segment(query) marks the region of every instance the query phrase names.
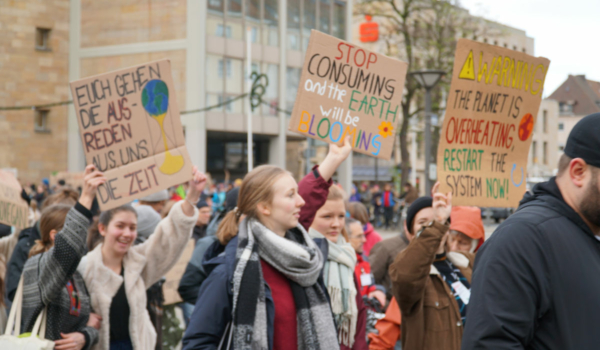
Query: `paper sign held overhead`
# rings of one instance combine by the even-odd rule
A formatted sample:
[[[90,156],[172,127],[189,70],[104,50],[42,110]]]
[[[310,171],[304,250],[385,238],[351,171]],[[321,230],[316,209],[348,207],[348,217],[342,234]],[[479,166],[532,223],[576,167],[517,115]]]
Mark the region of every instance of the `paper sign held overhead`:
[[[71,88],[87,164],[93,164],[100,170],[104,172],[108,182],[98,188],[97,196],[101,210],[107,210],[191,179],[192,165],[186,148],[169,60],[162,60],[71,82]]]
[[[21,190],[20,185],[14,175],[8,171],[0,170],[0,223],[10,226],[14,226],[20,228],[26,228],[28,225],[28,218],[29,212],[27,202],[21,198]]]
[[[437,169],[441,192],[453,191],[453,205],[469,205],[483,207],[517,207],[526,190],[526,175],[527,163],[534,127],[542,96],[544,82],[550,62],[547,58],[535,57],[505,48],[480,43],[461,38],[457,45],[453,74],[437,156]]]
[[[312,30],[301,76],[292,116],[288,127],[290,131],[296,132],[312,138],[330,143],[341,144],[346,136],[351,136],[351,142],[354,151],[383,159],[390,159],[398,124],[401,119],[401,103],[407,69],[406,63],[364,49],[318,31]]]

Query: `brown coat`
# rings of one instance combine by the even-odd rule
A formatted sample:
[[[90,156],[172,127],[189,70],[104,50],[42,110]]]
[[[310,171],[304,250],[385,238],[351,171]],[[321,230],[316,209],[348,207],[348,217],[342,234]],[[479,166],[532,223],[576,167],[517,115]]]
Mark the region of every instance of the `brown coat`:
[[[443,280],[433,265],[434,258],[442,238],[448,227],[436,222],[433,226],[425,228],[422,233],[411,242],[405,250],[400,253],[390,267],[390,276],[392,280],[394,295],[398,301],[402,316],[402,348],[406,350],[460,350],[463,331],[463,326],[457,303],[448,285]],[[467,280],[471,281],[474,254],[448,253],[447,257],[463,274]]]
[[[369,260],[371,267],[371,273],[373,274],[376,284],[383,285],[386,289],[386,295],[389,300],[393,297],[392,290],[391,281],[389,273],[389,268],[398,254],[408,246],[408,240],[402,233],[394,237],[386,239],[377,243],[371,250],[369,254]]]

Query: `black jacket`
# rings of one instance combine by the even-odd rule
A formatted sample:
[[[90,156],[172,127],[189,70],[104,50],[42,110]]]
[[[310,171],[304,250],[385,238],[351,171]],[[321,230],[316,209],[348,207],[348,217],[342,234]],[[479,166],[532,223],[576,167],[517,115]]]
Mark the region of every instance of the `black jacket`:
[[[600,333],[597,328],[600,323],[600,242],[578,214],[563,199],[554,178],[548,182],[536,185],[532,194],[527,194],[521,202],[518,211],[501,224],[492,236],[479,250],[474,267],[472,290],[462,346],[462,350],[479,349],[539,349],[574,350],[599,349]]]
[[[34,226],[25,229],[20,232],[17,243],[9,260],[6,271],[6,278],[5,280],[6,284],[5,295],[9,302],[13,301],[24,266],[28,258],[30,250],[34,245],[36,240],[41,239],[41,235],[39,229],[39,220]]]
[[[217,238],[213,235],[212,235],[199,239],[196,244],[193,254],[179,283],[178,292],[184,301],[192,304],[196,304],[198,293],[202,284],[208,275],[203,265],[205,254],[211,245],[217,241]],[[209,254],[209,261],[213,256],[215,254]],[[221,245],[219,244],[215,244],[215,248]]]

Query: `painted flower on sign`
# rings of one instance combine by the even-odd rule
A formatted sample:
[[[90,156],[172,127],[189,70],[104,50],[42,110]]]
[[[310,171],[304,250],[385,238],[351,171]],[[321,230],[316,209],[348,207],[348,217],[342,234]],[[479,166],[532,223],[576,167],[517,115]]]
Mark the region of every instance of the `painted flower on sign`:
[[[393,129],[392,123],[390,122],[383,121],[378,128],[379,128],[380,132],[378,133],[384,138],[386,138],[388,136],[392,135]]]

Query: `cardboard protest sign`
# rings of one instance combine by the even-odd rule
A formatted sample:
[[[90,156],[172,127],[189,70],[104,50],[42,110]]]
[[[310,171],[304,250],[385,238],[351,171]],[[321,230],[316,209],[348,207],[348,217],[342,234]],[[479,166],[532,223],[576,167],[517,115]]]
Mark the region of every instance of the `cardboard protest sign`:
[[[186,148],[169,60],[162,60],[71,82],[71,88],[85,154],[88,164],[93,163],[108,179],[107,183],[98,188],[98,199],[101,210],[107,210],[189,180],[192,173],[192,165]]]
[[[84,180],[84,172],[78,172],[74,173],[66,172],[57,172],[56,174],[52,174],[49,179],[50,185],[51,188],[57,185],[60,180],[64,180],[66,185],[71,187],[76,190],[80,187],[83,188]]]
[[[173,268],[165,276],[166,280],[163,285],[164,305],[174,304],[183,301],[178,292],[179,283],[192,256],[195,246],[195,242],[192,238],[188,243],[180,258]]]
[[[27,202],[21,198],[21,187],[18,181],[12,173],[0,169],[0,223],[21,228],[26,228],[28,225],[28,219],[29,211]]]
[[[349,135],[354,151],[384,159],[390,159],[395,137],[397,126],[401,118],[401,103],[407,69],[406,63],[361,48],[318,31],[312,30],[292,115],[289,125],[289,130],[322,141],[339,144]]]
[[[526,191],[526,170],[533,129],[541,101],[544,82],[550,61],[545,58],[536,58],[517,51],[480,43],[465,39],[460,39],[457,46],[451,86],[448,97],[443,127],[441,132],[437,158],[438,178],[440,182],[440,192],[453,192],[453,205],[470,205],[484,207],[516,207]]]

